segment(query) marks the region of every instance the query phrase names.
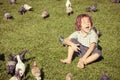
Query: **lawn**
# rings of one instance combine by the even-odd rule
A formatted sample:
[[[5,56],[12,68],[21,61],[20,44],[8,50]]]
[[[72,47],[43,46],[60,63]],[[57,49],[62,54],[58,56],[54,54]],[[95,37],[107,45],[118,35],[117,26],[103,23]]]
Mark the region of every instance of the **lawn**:
[[[11,75],[8,75],[6,71],[6,64],[8,60],[8,55],[12,52],[15,56],[23,50],[27,49],[28,51],[26,55],[26,59],[28,59],[24,62],[27,68],[26,72],[26,76],[24,80],[34,80],[34,78],[31,73],[31,69],[34,59],[38,64],[38,65],[42,70],[42,72],[43,80],[65,80],[65,77],[67,73],[71,72],[73,75],[73,80],[100,80],[102,70],[103,71],[112,79],[110,80],[120,80],[120,66],[119,61],[120,57],[120,36],[119,38],[120,32],[120,26],[119,28],[120,22],[120,3],[113,3],[109,1],[111,0],[70,0],[72,4],[72,7],[74,11],[74,14],[70,16],[67,16],[65,6],[66,0],[37,0],[39,1],[33,0],[17,0],[17,4],[13,5],[9,4],[8,0],[0,0],[0,56],[0,80],[7,80],[11,78]],[[58,36],[61,35],[65,37],[68,37],[71,33],[75,31],[74,29],[75,19],[77,15],[81,14],[84,13],[91,15],[93,20],[93,25],[102,32],[102,36],[98,39],[100,40],[99,44],[102,48],[103,59],[100,60],[89,65],[87,65],[85,69],[80,69],[76,67],[79,57],[75,57],[73,60],[72,64],[62,64],[60,61],[61,58],[65,58],[67,55],[67,49],[66,47],[62,47],[58,40]],[[25,3],[26,3],[32,6],[34,10],[35,11],[29,11],[24,15],[20,15],[18,12],[20,6]],[[90,13],[85,11],[85,8],[95,3],[96,1],[98,4],[98,11],[94,13]],[[11,13],[14,17],[14,19],[12,20],[5,20],[3,19],[4,11],[5,9]],[[46,19],[42,19],[41,14],[44,9],[47,9],[51,16]]]

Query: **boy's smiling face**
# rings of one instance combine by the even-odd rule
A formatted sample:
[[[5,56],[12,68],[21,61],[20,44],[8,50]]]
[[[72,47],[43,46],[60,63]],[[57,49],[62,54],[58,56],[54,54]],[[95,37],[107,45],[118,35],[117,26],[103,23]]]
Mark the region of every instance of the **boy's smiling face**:
[[[91,23],[88,17],[83,17],[81,20],[81,31],[84,33],[89,33],[89,32],[91,29]]]

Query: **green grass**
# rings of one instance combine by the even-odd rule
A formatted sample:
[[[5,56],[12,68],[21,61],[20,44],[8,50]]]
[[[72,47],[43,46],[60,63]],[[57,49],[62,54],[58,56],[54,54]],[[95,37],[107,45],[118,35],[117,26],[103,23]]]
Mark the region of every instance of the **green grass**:
[[[0,2],[4,4],[0,5],[0,54],[4,53],[5,57],[5,61],[0,60],[0,80],[6,80],[10,79],[11,75],[7,75],[5,67],[6,67],[6,62],[8,61],[8,57],[9,53],[17,54],[23,50],[26,49],[28,50],[28,53],[25,58],[30,59],[24,63],[29,70],[26,76],[26,80],[34,80],[34,78],[32,75],[30,70],[33,63],[33,60],[36,60],[40,68],[43,68],[44,74],[44,80],[65,80],[65,77],[68,72],[72,72],[73,76],[73,80],[99,80],[101,76],[101,71],[105,71],[107,75],[112,79],[110,80],[119,80],[120,68],[119,60],[120,52],[120,45],[119,47],[120,41],[120,36],[119,38],[120,32],[120,26],[119,28],[120,22],[120,4],[115,3],[111,3],[110,0],[71,0],[72,5],[74,12],[75,13],[71,16],[67,16],[65,10],[65,0],[37,0],[39,1],[33,0],[18,0],[16,5],[10,5],[7,0],[1,0]],[[67,65],[61,64],[59,60],[66,57],[67,55],[67,48],[62,47],[59,42],[58,40],[58,36],[61,35],[65,37],[69,36],[74,30],[74,25],[76,16],[79,14],[84,13],[92,15],[88,12],[85,12],[85,8],[90,5],[97,1],[98,3],[98,12],[93,13],[92,16],[93,21],[94,25],[95,26],[101,31],[103,35],[100,38],[100,44],[102,48],[102,51],[104,59],[98,62],[93,63],[89,65],[84,69],[80,69],[76,67],[79,58],[77,57],[73,60],[72,64],[69,65],[65,64]],[[33,6],[34,10],[33,12],[28,12],[24,15],[20,15],[18,12],[19,8],[23,3],[27,3],[32,6]],[[8,10],[15,18],[14,20],[10,20],[10,21],[3,20],[4,9]],[[45,20],[41,19],[41,14],[44,9],[48,10],[50,14],[50,17]],[[31,58],[36,57],[33,59]]]

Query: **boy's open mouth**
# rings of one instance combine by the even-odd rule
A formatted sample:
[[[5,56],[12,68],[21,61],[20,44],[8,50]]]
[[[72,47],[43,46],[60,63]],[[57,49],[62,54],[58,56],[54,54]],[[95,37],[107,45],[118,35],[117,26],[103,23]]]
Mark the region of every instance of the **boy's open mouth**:
[[[89,29],[89,26],[87,26],[86,29]]]

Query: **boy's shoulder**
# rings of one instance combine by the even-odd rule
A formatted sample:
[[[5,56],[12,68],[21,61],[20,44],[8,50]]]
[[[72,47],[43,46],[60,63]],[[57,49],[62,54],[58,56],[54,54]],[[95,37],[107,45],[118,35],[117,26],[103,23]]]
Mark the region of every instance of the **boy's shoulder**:
[[[96,33],[92,28],[90,32],[92,34],[96,34]]]
[[[73,33],[81,33],[81,31],[76,31]]]
[[[76,34],[80,34],[81,31],[75,31],[72,33]]]
[[[92,29],[91,28],[90,35],[88,36],[95,37],[97,38],[98,36],[96,32]]]

